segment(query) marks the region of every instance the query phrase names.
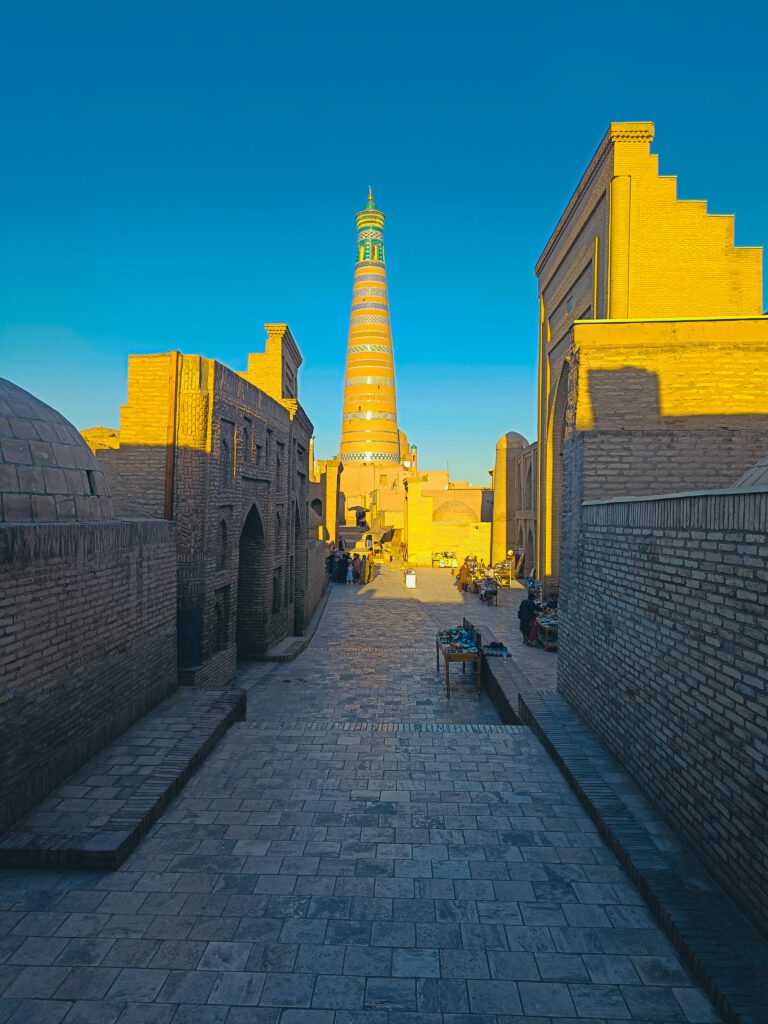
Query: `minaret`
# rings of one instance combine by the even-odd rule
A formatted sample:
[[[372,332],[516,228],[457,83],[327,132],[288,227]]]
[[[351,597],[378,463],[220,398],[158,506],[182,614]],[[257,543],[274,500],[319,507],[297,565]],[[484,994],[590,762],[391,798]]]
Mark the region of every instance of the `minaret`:
[[[400,464],[400,440],[397,421],[394,364],[388,304],[383,238],[384,214],[376,208],[369,188],[367,205],[357,216],[358,242],[347,352],[340,458],[344,464]]]

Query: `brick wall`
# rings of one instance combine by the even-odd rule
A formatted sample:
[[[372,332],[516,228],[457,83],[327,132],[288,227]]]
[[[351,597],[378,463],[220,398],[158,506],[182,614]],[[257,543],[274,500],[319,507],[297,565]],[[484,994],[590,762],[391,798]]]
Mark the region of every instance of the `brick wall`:
[[[305,597],[305,603],[304,622],[307,626],[325,590],[328,580],[327,570],[328,544],[320,540],[309,544],[307,566],[307,587]]]
[[[309,452],[312,425],[295,398],[279,399],[255,385],[262,370],[269,390],[279,395],[283,364],[280,346],[271,344],[278,335],[270,333],[270,373],[252,356],[247,377],[214,360],[176,353],[129,357],[128,403],[122,407],[119,448],[95,452],[108,478],[119,514],[156,517],[166,515],[166,498],[172,496],[170,512],[175,523],[178,570],[179,682],[204,687],[228,686],[234,680],[239,645],[241,656],[259,657],[280,640],[304,629],[306,593],[313,582],[308,578],[309,504]],[[259,544],[249,544],[243,527],[254,508],[261,530]],[[296,363],[295,345],[283,324],[276,326]]]
[[[768,490],[714,492],[657,499],[584,504],[577,541],[563,552],[558,689],[568,698],[744,910],[765,927],[768,920],[768,852],[765,841],[768,812]]]
[[[12,823],[78,767],[176,688],[175,549],[171,523],[148,520],[89,523],[2,525],[0,531],[0,830]]]

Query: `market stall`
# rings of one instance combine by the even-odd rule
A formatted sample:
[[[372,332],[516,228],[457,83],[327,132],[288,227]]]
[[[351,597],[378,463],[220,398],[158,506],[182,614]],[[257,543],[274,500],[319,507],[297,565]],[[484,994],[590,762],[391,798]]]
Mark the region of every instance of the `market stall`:
[[[446,694],[449,699],[451,695],[450,678],[450,666],[454,663],[461,663],[463,673],[468,663],[474,665],[478,692],[481,686],[482,659],[483,655],[481,635],[464,619],[464,625],[443,630],[436,634],[436,672],[440,671],[440,657],[442,653],[445,669]]]
[[[558,651],[558,615],[557,610],[551,610],[547,609],[538,616],[538,637],[540,645],[547,651]]]

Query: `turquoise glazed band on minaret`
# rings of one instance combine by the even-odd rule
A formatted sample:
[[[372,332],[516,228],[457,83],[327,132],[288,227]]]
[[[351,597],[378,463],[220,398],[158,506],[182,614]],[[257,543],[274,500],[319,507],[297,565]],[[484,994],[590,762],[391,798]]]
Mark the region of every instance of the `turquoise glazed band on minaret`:
[[[394,364],[388,302],[383,233],[385,215],[375,207],[370,188],[366,208],[357,214],[357,252],[348,340],[340,452],[342,462],[367,462],[400,463],[400,444],[397,420]]]

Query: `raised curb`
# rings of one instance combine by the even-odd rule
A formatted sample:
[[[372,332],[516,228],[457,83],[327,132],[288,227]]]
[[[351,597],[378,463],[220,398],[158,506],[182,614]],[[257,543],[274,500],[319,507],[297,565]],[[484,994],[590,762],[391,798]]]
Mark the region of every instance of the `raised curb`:
[[[166,699],[62,784],[61,789],[71,788],[91,773],[106,772],[112,764],[119,763],[121,752],[140,733],[149,730],[184,732],[164,754],[161,763],[153,766],[149,772],[137,762],[131,779],[130,773],[122,774],[127,784],[137,782],[134,792],[112,813],[90,827],[46,830],[36,823],[39,818],[34,809],[0,837],[0,867],[45,867],[85,869],[115,869],[119,867],[233,723],[245,719],[246,695],[244,690],[188,690],[184,688]],[[58,790],[54,790],[42,803],[56,802]]]
[[[561,694],[534,691],[526,674],[511,659],[483,659],[483,681],[503,720],[529,726],[550,754],[604,838],[638,888],[648,906],[719,1013],[727,1024],[767,1024],[768,1012],[768,944],[715,883],[691,852],[678,841],[663,850],[656,840],[660,832],[670,834],[667,824],[657,815],[638,816],[636,798],[631,805],[622,798],[621,789],[634,798],[640,790]],[[493,634],[486,626],[483,636]]]

